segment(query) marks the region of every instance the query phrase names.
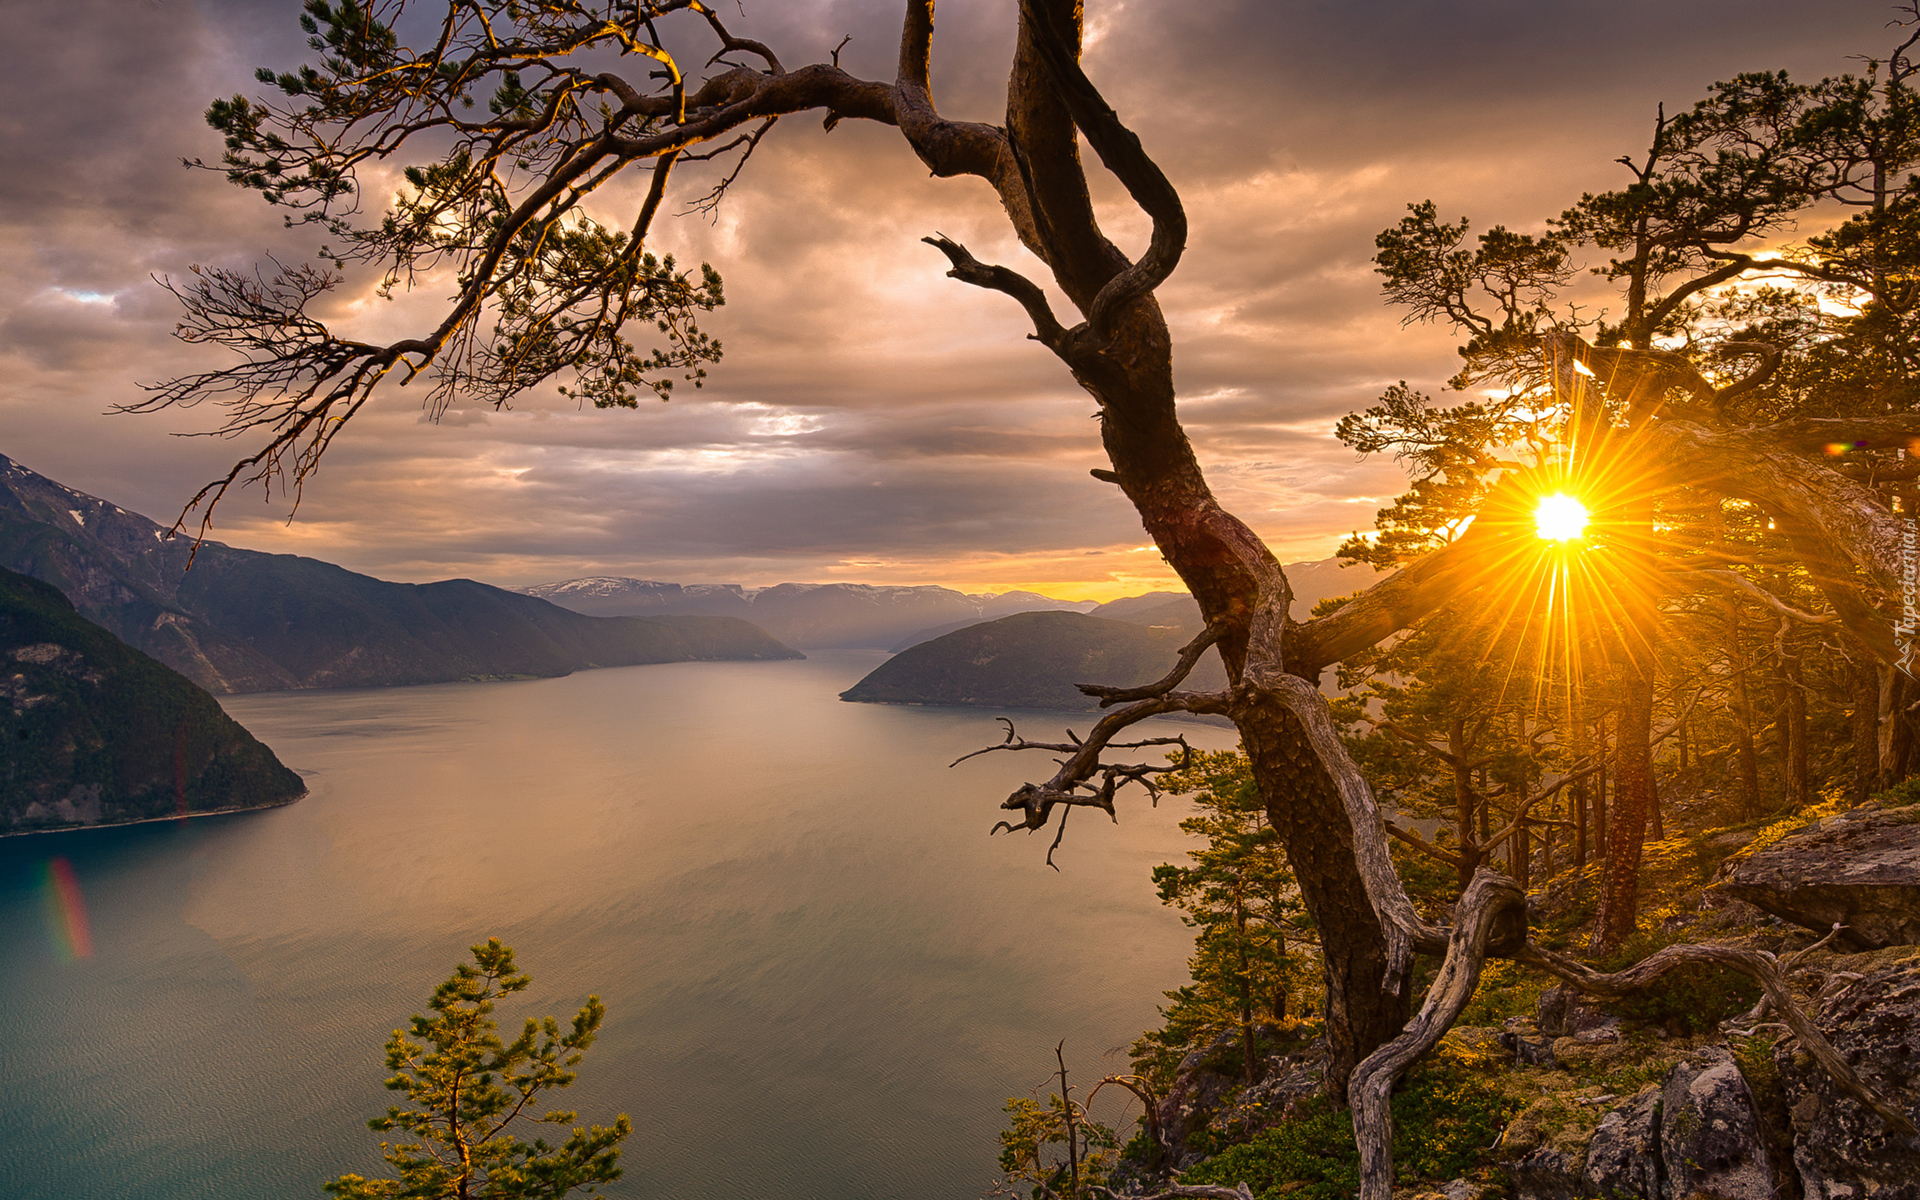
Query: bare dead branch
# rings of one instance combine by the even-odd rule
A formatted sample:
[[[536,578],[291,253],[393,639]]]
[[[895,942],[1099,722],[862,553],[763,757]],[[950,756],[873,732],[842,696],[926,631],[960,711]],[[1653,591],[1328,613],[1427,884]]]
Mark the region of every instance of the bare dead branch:
[[[1841,620],[1837,613],[1812,614],[1793,607],[1735,572],[1719,570],[1694,570],[1675,577],[1678,578],[1698,578],[1710,580],[1739,592],[1760,603],[1781,616],[1803,624],[1814,625],[1832,624]]]
[[[1089,684],[1075,685],[1084,694],[1099,698],[1102,709],[1117,703],[1150,698],[1167,694],[1188,676],[1206,650],[1218,642],[1224,631],[1224,626],[1213,624],[1205,629],[1180,650],[1176,663],[1166,676],[1153,683],[1132,688],[1119,688]]]
[[[1472,998],[1487,954],[1512,953],[1526,943],[1525,894],[1510,879],[1482,868],[1460,900],[1441,966],[1422,1006],[1400,1035],[1377,1049],[1354,1069],[1349,1086],[1356,1140],[1361,1156],[1360,1200],[1392,1200],[1392,1119],[1388,1099],[1392,1086],[1413,1062],[1440,1039]]]
[[[1164,1147],[1157,1110],[1158,1101],[1154,1095],[1147,1080],[1137,1074],[1104,1076],[1089,1093],[1086,1103],[1089,1107],[1102,1088],[1110,1084],[1123,1087],[1134,1094],[1143,1104],[1145,1115],[1144,1119],[1149,1137],[1158,1152]]]
[[[1011,719],[997,718],[1008,730],[1002,743],[962,756],[952,766],[982,754],[997,751],[1047,750],[1062,755],[1058,771],[1044,784],[1024,783],[999,807],[1023,813],[1021,821],[998,821],[989,833],[1022,829],[1032,832],[1045,826],[1055,806],[1099,808],[1118,821],[1114,801],[1117,790],[1130,783],[1140,784],[1156,802],[1159,792],[1153,777],[1190,765],[1192,751],[1184,737],[1151,738],[1124,743],[1113,740],[1121,731],[1146,718],[1170,712],[1225,712],[1230,698],[1223,693],[1173,693],[1135,702],[1100,717],[1083,741],[1068,730],[1069,743],[1035,743],[1019,738]],[[1181,757],[1173,763],[1109,763],[1100,758],[1108,750],[1147,748],[1155,746],[1180,746]],[[1057,833],[1053,849],[1061,842]]]
[[[1779,961],[1777,969],[1783,979],[1790,979],[1793,971],[1801,959],[1807,955],[1830,944],[1844,932],[1847,926],[1839,922],[1835,922],[1828,933],[1813,943]],[[1734,1024],[1751,1026],[1763,1019],[1772,1006],[1771,996],[1763,990],[1762,995],[1746,1013],[1724,1024]],[[1752,1029],[1744,1032],[1751,1037]]]
[[[736,139],[704,156],[686,155],[682,157],[696,160],[707,157],[715,157],[744,145],[744,150],[727,175],[705,195],[688,203],[685,211],[712,214],[717,210],[727,190],[733,185],[763,139],[778,121],[778,117],[769,117],[752,133]]]
[[[735,37],[728,32],[715,13],[705,5],[697,3],[691,6],[704,17],[715,34],[721,40],[721,48],[708,61],[708,66],[718,63],[725,54],[736,51],[744,51],[761,57],[768,65],[769,72],[776,77],[786,73],[778,58],[772,50],[759,41]]]

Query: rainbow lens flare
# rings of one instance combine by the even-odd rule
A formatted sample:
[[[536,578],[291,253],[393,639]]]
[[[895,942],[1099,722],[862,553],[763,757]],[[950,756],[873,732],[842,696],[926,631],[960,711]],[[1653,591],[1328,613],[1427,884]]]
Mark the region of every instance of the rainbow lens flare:
[[[71,864],[63,857],[54,857],[47,863],[45,886],[46,908],[49,930],[56,952],[62,960],[70,962],[90,958],[94,951],[84,898]]]

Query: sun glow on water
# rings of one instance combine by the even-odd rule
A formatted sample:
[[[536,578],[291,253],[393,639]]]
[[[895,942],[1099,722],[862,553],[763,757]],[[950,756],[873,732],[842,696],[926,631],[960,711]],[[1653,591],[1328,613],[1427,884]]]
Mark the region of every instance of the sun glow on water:
[[[1580,501],[1563,493],[1555,493],[1541,498],[1535,512],[1536,533],[1538,537],[1545,540],[1564,542],[1581,538],[1588,523],[1588,512]]]

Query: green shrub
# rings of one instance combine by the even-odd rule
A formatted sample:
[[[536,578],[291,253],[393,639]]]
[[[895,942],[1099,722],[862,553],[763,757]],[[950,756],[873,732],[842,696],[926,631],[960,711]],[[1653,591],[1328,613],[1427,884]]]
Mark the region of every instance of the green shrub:
[[[1186,1172],[1180,1182],[1188,1184],[1210,1183],[1231,1186],[1245,1182],[1261,1200],[1285,1194],[1295,1200],[1345,1200],[1358,1190],[1358,1160],[1349,1113],[1333,1113],[1325,1100],[1317,1097],[1300,1105],[1292,1118],[1241,1145],[1230,1147]]]
[[[1884,809],[1904,808],[1920,804],[1920,775],[1906,779],[1872,797]]]
[[[1462,1026],[1500,1027],[1508,1017],[1535,1015],[1545,984],[1543,977],[1510,960],[1489,960],[1485,965],[1476,992],[1456,1023]]]
[[[1730,968],[1706,964],[1693,964],[1667,971],[1645,989],[1613,1004],[1612,1008],[1629,1021],[1661,1027],[1674,1032],[1694,1034],[1715,1030],[1720,1022],[1749,1009],[1760,997],[1760,986],[1744,974]],[[1641,933],[1629,939],[1618,952],[1602,961],[1602,970],[1620,970],[1675,942],[1678,938]]]
[[[1395,1172],[1403,1182],[1418,1179],[1443,1180],[1464,1176],[1480,1165],[1482,1155],[1521,1106],[1460,1062],[1444,1058],[1417,1066],[1393,1100]],[[1323,1099],[1303,1103],[1292,1118],[1240,1145],[1229,1147],[1185,1173],[1182,1183],[1247,1184],[1261,1200],[1284,1196],[1292,1200],[1348,1200],[1358,1189],[1358,1156],[1349,1113],[1334,1113]]]

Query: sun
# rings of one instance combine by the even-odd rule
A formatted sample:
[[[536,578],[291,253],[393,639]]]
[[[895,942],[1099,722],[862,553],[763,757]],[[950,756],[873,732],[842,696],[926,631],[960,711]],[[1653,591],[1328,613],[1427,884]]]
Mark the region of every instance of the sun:
[[[1535,511],[1537,537],[1545,540],[1565,542],[1581,538],[1588,523],[1588,512],[1580,501],[1562,492],[1542,497]]]

